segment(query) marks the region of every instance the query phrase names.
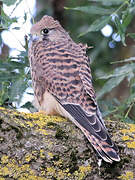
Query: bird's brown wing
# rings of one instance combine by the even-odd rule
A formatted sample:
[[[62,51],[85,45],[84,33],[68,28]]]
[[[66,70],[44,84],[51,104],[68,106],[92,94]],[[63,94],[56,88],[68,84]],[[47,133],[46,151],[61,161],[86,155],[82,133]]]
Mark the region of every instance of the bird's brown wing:
[[[34,61],[35,65],[34,72],[36,76],[35,82],[37,87],[41,93],[42,96],[46,89],[51,93],[68,113],[73,117],[75,122],[78,126],[84,133],[95,149],[98,153],[104,160],[108,162],[112,162],[112,160],[119,161],[119,157],[117,153],[117,148],[111,140],[105,127],[97,105],[95,98],[95,94],[92,86],[91,77],[90,71],[88,67],[87,57],[84,54],[79,47],[75,46],[70,51],[70,47],[66,44],[62,42],[57,44],[53,44],[44,46],[43,44],[36,45],[36,49],[37,53],[34,56]]]

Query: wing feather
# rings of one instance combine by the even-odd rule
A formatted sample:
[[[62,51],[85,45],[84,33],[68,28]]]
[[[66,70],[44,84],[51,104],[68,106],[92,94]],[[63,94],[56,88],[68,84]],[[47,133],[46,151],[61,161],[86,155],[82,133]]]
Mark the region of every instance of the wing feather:
[[[82,108],[78,105],[70,104],[61,104],[64,109],[73,117],[76,122],[75,123],[83,132],[92,145],[99,155],[100,156],[106,161],[112,163],[113,159],[115,161],[119,161],[120,159],[118,155],[118,149],[109,136],[108,132],[106,130],[102,124],[98,119],[96,115],[94,116],[90,116],[86,115]]]
[[[90,69],[88,63],[88,58],[84,54],[84,50],[82,51],[81,47],[75,44],[71,46],[70,44],[64,43],[59,42],[59,48],[56,43],[46,45],[43,43],[36,44],[35,48],[37,52],[36,55],[33,51],[33,56],[31,59],[31,64],[37,64],[32,66],[32,72],[36,74],[36,76],[34,80],[35,86],[38,91],[36,95],[38,98],[38,94],[40,91],[40,97],[42,97],[45,91],[47,91],[52,94],[65,110],[74,118],[75,124],[78,124],[78,126],[84,133],[95,149],[102,158],[108,162],[112,162],[112,160],[119,161],[119,157],[117,153],[118,150],[114,143],[111,140],[106,129],[105,125],[95,99],[95,93],[93,89],[92,83],[92,79]],[[40,98],[40,102],[44,99]],[[42,46],[42,51],[40,50]],[[72,48],[68,47],[74,47]],[[40,54],[40,56],[37,55]]]

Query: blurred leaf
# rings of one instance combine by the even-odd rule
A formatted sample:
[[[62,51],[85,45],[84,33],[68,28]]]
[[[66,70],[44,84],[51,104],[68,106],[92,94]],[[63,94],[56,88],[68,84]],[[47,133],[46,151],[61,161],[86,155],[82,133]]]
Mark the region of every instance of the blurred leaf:
[[[131,38],[135,39],[135,33],[128,33],[127,36],[131,37]]]
[[[135,64],[134,63],[132,64],[127,64],[117,68],[115,68],[111,74],[100,77],[100,79],[103,79],[116,78],[119,76],[124,76],[122,75],[127,76],[128,76],[128,74],[135,72]]]
[[[135,14],[135,1],[133,0],[129,3],[129,11],[131,14]]]
[[[10,18],[3,10],[2,8],[1,10],[1,16],[0,16],[2,23],[2,28],[7,29],[8,29],[11,24],[15,22],[17,22],[17,18],[13,17],[15,18]]]
[[[104,16],[100,18],[93,22],[90,26],[86,32],[80,34],[80,36],[81,36],[89,32],[95,31],[99,31],[101,29],[111,20],[111,16]]]
[[[133,78],[134,78],[135,66],[134,62],[133,64],[127,64],[121,67],[119,67],[115,69],[114,70],[112,73],[112,74],[101,77],[100,79],[109,79],[104,85],[103,87],[98,94],[98,96],[96,97],[100,98],[106,93],[110,92],[114,87],[118,86],[121,81],[126,77],[127,77],[129,81]]]
[[[111,15],[109,14],[113,13],[114,9],[108,9],[110,8],[107,9],[102,7],[96,6],[82,6],[80,7],[71,8],[69,7],[65,7],[66,10],[72,10],[79,11],[90,14],[107,15]]]
[[[128,82],[132,81],[130,80],[133,79],[135,77],[133,72],[130,72],[127,77]]]
[[[121,81],[125,78],[125,75],[121,76],[117,77],[119,78],[114,78],[114,77],[110,79],[105,83],[103,87],[99,92],[97,95],[98,100],[100,98],[105,94],[109,92],[114,88],[119,85]]]
[[[2,43],[2,38],[0,33],[0,46]]]
[[[133,15],[129,12],[129,9],[125,10],[127,11],[123,11],[122,19],[122,23],[123,29],[127,27],[130,23],[132,19]]]
[[[126,46],[125,39],[125,31],[118,16],[115,16],[115,20],[114,18],[116,26],[118,30],[118,34],[120,35],[121,39],[122,42],[124,46]]]
[[[109,5],[107,4],[113,5],[117,5],[122,3],[126,0],[88,0],[91,2],[100,2],[104,4],[105,5]]]
[[[27,13],[25,11],[24,16],[24,20],[26,23],[27,17]]]
[[[6,100],[7,100],[9,96],[8,95],[8,88],[6,87],[9,87],[9,82],[2,82],[0,85],[0,106],[2,106]]]
[[[3,0],[3,3],[7,5],[8,6],[15,4],[16,0]]]
[[[29,102],[26,102],[23,106],[22,104],[21,108],[28,108],[26,109],[34,108],[34,107],[31,102],[27,101]]]
[[[135,124],[135,121],[131,119],[128,117],[124,119],[124,122],[127,123],[131,124]]]
[[[135,61],[135,57],[131,57],[123,60],[112,62],[110,63],[112,64],[123,63]]]
[[[23,68],[25,68],[27,64],[22,62],[21,62],[9,61],[11,62],[6,62],[0,63],[0,73],[3,73],[4,70],[4,73],[13,72],[16,72],[17,68],[19,72],[19,69],[21,71],[25,69]],[[3,77],[2,75],[1,78]],[[5,71],[6,69],[6,72]]]
[[[6,72],[0,72],[0,82],[9,81],[11,81],[13,79],[17,79],[19,75],[18,76],[14,74],[16,73]]]
[[[129,105],[134,102],[135,102],[135,91],[134,93],[130,94],[129,98],[128,96],[127,104]]]
[[[24,81],[23,77],[20,77],[20,78],[13,82],[12,82],[10,90],[10,100],[11,102],[16,101],[20,102],[21,99],[24,91],[25,91],[27,87],[27,83]]]

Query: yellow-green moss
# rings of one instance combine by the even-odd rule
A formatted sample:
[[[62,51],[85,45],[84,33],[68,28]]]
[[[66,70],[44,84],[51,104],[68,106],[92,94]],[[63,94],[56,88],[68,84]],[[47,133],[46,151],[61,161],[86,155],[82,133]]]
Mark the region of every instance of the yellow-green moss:
[[[54,165],[58,167],[61,167],[63,163],[63,162],[60,158],[58,161],[54,161]],[[70,171],[68,170],[70,169],[66,170],[66,171]]]
[[[53,176],[57,173],[55,173],[55,169],[52,167],[47,167],[47,175],[49,175]]]
[[[4,164],[8,163],[8,156],[7,155],[3,155],[1,158],[1,163]]]
[[[78,171],[75,171],[75,174],[78,178],[78,180],[83,180],[86,176],[91,170],[91,168],[88,164],[88,166],[80,166]]]
[[[125,141],[129,140],[133,140],[133,138],[132,138],[127,135],[126,136],[122,136],[122,140]]]
[[[2,156],[1,160],[0,171],[0,176],[7,176],[20,180],[45,180],[45,178],[44,177],[40,177],[36,176],[35,172],[31,169],[29,164],[19,165],[18,164],[16,161],[17,160],[12,159],[8,159],[8,156],[4,156],[6,155]],[[26,156],[25,159],[28,161],[30,161],[31,157],[30,156]],[[0,180],[5,180],[2,178],[0,178]],[[4,161],[4,160],[6,160],[6,165]]]
[[[127,147],[130,148],[135,148],[135,141],[131,141],[133,142],[127,142]]]
[[[49,152],[48,155],[50,159],[54,156],[53,153]]]
[[[135,125],[133,124],[128,124],[129,128],[127,129],[123,129],[120,131],[124,134],[129,133],[130,134],[131,133],[135,133]]]
[[[33,175],[29,175],[31,176],[18,178],[18,180],[49,180],[47,178],[35,176]]]
[[[32,121],[25,121],[25,124],[29,127],[35,127],[35,130],[40,133],[45,135],[49,135],[50,133],[46,130],[43,128],[49,123],[63,122],[67,120],[63,118],[58,116],[49,116],[42,113],[22,113],[25,118],[28,119],[32,119]],[[50,125],[49,128],[51,128]]]
[[[6,110],[6,108],[2,107],[0,107],[0,110]]]
[[[6,115],[10,114],[11,121],[12,119],[12,118],[15,120],[13,121],[23,127],[35,127],[41,131],[42,128],[46,126],[49,122],[64,122],[67,120],[59,116],[50,116],[46,115],[43,113],[37,112],[39,113],[27,113],[14,111],[1,107],[0,106],[0,111],[1,109],[3,114],[8,114]],[[26,119],[26,121],[22,121],[22,119],[20,122],[20,119],[21,117],[24,119]],[[47,135],[47,133],[43,132],[43,133]],[[20,117],[19,119],[18,117],[19,117]],[[28,118],[28,122],[27,120]],[[29,121],[30,120],[32,121]]]
[[[49,180],[49,178],[51,179],[53,177],[57,178],[57,180],[62,180],[67,177],[72,178],[77,176],[78,180],[80,180],[84,179],[91,170],[91,167],[89,166],[80,166],[79,169],[72,174],[69,172],[69,168],[63,169],[61,169],[63,162],[60,158],[58,161],[54,161],[54,166],[47,167],[45,171],[45,169],[41,167],[40,172],[41,172],[40,176],[36,176],[35,172],[31,168],[29,164],[22,164],[22,162],[20,161],[18,162],[14,159],[12,159],[5,155],[4,154],[1,158],[0,173],[0,175],[1,177],[6,176],[20,180]],[[37,151],[34,151],[30,154],[26,154],[24,158],[27,163],[32,159],[35,158],[35,154],[37,154]],[[40,156],[45,157],[43,148],[41,151],[40,149]],[[49,158],[51,158],[54,156],[51,152],[49,153],[48,154]],[[4,180],[2,177],[0,180]],[[18,164],[19,162],[19,166]],[[46,177],[48,178],[45,178]]]
[[[41,158],[45,158],[45,151],[42,149],[40,149],[40,156]]]
[[[135,148],[135,137],[134,139],[135,135],[135,125],[133,124],[128,124],[128,128],[126,129],[122,129],[121,132],[123,136],[122,135],[122,140],[125,141],[125,145],[126,144],[128,148]]]
[[[35,124],[37,124],[41,127],[42,127],[48,123],[49,122],[62,122],[67,120],[63,118],[58,116],[49,116],[42,113],[22,113],[24,116],[25,117],[29,119],[38,120],[33,122],[35,122]]]
[[[126,173],[118,177],[119,179],[124,180],[133,180],[134,179],[134,175],[132,171],[127,171]]]
[[[26,154],[25,156],[25,160],[26,162],[30,162],[33,158],[33,155],[31,154]]]
[[[42,129],[38,129],[36,130],[42,134],[47,135],[48,135],[50,134],[46,131],[48,130]]]

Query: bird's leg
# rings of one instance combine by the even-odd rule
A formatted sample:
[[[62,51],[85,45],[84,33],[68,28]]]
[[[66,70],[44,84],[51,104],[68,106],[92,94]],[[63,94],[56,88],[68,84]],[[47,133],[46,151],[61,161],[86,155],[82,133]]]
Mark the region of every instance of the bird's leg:
[[[100,159],[102,158],[98,159],[98,169],[99,177],[101,174],[100,168],[102,164],[102,159]]]

